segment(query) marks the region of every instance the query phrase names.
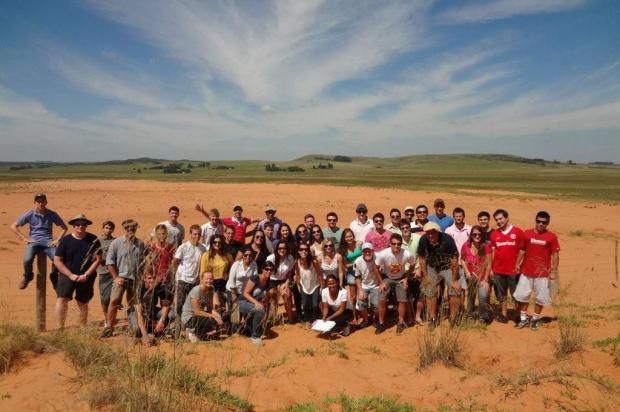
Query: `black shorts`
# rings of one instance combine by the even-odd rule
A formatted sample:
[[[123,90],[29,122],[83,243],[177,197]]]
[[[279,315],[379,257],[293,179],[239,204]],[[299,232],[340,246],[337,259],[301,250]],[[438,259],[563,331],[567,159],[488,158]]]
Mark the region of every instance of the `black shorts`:
[[[422,298],[421,287],[421,283],[420,279],[409,279],[408,282],[408,296],[410,300],[418,300]]]
[[[58,274],[58,281],[56,289],[57,297],[65,299],[72,300],[74,296],[77,301],[83,303],[87,303],[94,297],[94,283],[96,278],[95,274],[90,275],[85,282],[75,282],[71,280],[66,276],[62,274]]]
[[[520,275],[513,275],[495,274],[494,279],[494,288],[496,297],[499,302],[505,301],[509,292],[512,297],[514,293],[518,284]]]
[[[161,303],[167,302],[169,307],[172,303],[174,296],[174,284],[171,282],[168,283],[158,284],[155,287],[155,294],[158,298]]]

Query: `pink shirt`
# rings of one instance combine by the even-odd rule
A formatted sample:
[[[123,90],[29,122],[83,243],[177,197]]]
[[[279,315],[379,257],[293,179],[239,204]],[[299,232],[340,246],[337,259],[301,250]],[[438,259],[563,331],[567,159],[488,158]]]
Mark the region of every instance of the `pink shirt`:
[[[372,230],[365,236],[365,242],[369,242],[373,245],[375,253],[384,249],[388,248],[390,245],[390,238],[393,232],[386,230],[381,234],[374,230]]]
[[[470,246],[470,242],[468,241],[461,247],[461,258],[462,262],[466,265],[469,272],[471,273],[475,273],[480,280],[484,280],[486,276],[483,272],[484,266],[483,268],[485,257],[491,255],[492,250],[489,244],[485,243],[484,248],[485,255],[484,257],[477,254],[472,254]]]
[[[446,228],[445,233],[451,236],[454,240],[459,251],[460,252],[463,245],[468,241],[471,230],[471,226],[465,224],[462,229],[457,228],[455,224],[454,224]]]

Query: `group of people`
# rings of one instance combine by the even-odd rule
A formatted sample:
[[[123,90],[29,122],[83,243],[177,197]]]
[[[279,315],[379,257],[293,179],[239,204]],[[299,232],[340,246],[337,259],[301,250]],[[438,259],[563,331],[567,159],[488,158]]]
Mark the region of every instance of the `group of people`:
[[[556,234],[548,230],[550,215],[543,210],[536,214],[534,227],[524,231],[511,224],[507,210],[480,211],[475,226],[465,224],[465,210],[455,207],[451,216],[445,213],[445,203],[441,198],[434,201],[434,215],[424,204],[389,210],[389,224],[382,212],[376,212],[369,218],[367,205],[360,203],[355,209],[356,217],[348,227],[339,227],[337,214],[331,211],[326,214],[326,225],[322,228],[310,212],[294,230],[277,216],[274,206],[265,206],[265,218],[253,220],[243,216],[242,205],[233,205],[233,216],[222,218],[218,210],[196,205],[195,209],[208,220],[202,225],[192,224],[186,241],[185,227],[179,222],[179,207],[169,207],[167,218],[147,233],[148,241],[143,241],[136,235],[140,225],[133,218],[122,221],[123,236],[114,238],[115,224],[109,220],[102,222],[99,237],[86,230],[93,223],[83,213],[68,221],[71,231],[57,213],[47,207],[47,195],[39,193],[34,196],[34,208],[21,215],[10,228],[28,244],[24,256],[24,273],[19,288],[24,289],[33,278],[33,260],[38,252],[43,252],[54,262],[50,277],[57,295],[56,312],[59,329],[64,327],[69,300],[76,299],[82,324],[87,324],[88,304],[94,296],[94,283],[98,275],[101,305],[106,319],[101,337],[113,336],[119,308],[127,307],[130,331],[147,345],[152,344],[154,337],[169,333],[177,338],[183,332],[191,342],[233,332],[247,333],[255,344],[260,344],[267,323],[280,318],[288,322],[334,321],[336,328],[331,332],[346,336],[355,330],[374,325],[376,335],[385,331],[389,307],[397,311],[396,333],[414,325],[435,326],[441,319],[441,301],[449,299],[449,321],[454,325],[463,313],[484,322],[508,322],[508,294],[516,305],[515,327],[539,330],[542,308],[551,303],[550,282],[558,276],[559,244]],[[499,313],[494,316],[489,306],[492,289],[499,304]],[[531,316],[528,311],[531,296],[535,296],[535,307]],[[61,229],[59,236],[52,238],[54,224]],[[29,224],[28,236],[19,229]],[[495,220],[496,228],[490,228],[491,218]]]

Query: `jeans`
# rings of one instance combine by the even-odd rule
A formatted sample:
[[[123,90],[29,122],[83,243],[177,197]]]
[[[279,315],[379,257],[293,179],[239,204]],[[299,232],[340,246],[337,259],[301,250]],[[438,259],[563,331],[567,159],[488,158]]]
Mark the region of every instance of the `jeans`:
[[[185,325],[186,330],[190,331],[192,330],[197,337],[201,339],[205,339],[209,332],[216,330],[218,326],[217,322],[213,318],[209,318],[201,316],[192,316]]]
[[[320,317],[319,312],[319,305],[321,298],[320,293],[320,289],[321,288],[317,287],[312,294],[307,294],[301,291],[301,304],[303,308],[303,321],[309,321]]]
[[[472,278],[467,281],[467,310],[469,313],[473,313],[475,308],[475,304],[476,296],[478,297],[479,305],[478,314],[483,318],[488,318],[488,300],[489,290],[482,285],[484,284],[476,278],[472,276]],[[487,282],[487,285],[490,289],[490,286]]]
[[[54,257],[56,252],[56,248],[43,243],[29,243],[25,248],[23,260],[24,276],[31,280],[33,279],[34,275],[33,270],[34,260],[38,252],[43,251],[52,262],[52,266],[50,274],[50,279],[55,289],[56,287],[58,272],[53,264]]]
[[[248,322],[251,318],[252,324],[252,332],[251,336],[254,338],[261,338],[263,331],[263,320],[265,316],[265,310],[256,310],[254,304],[244,299],[240,299],[238,302],[240,312],[247,315],[246,318]]]

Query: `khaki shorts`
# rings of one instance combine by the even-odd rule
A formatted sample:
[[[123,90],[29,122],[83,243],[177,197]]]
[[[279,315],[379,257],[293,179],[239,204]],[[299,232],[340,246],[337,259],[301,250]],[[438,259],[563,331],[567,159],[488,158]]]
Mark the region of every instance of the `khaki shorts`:
[[[385,301],[388,297],[393,289],[395,294],[396,300],[400,303],[404,303],[408,302],[407,293],[402,281],[406,278],[396,280],[386,277],[383,281],[385,288],[380,297],[381,301]]]
[[[126,292],[126,300],[128,306],[133,306],[135,302],[135,292],[134,281],[130,279],[126,279],[122,286],[118,286],[117,282],[113,282],[110,299],[111,301],[115,301],[122,302],[122,297]]]

